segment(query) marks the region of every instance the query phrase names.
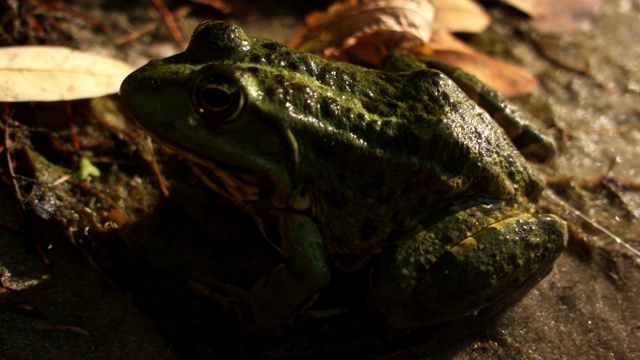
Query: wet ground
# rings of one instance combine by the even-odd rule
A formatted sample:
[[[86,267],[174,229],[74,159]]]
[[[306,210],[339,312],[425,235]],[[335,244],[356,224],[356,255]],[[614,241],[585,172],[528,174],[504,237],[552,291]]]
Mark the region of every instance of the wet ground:
[[[209,195],[194,179],[190,169],[170,154],[158,153],[161,170],[172,185],[170,199],[162,199],[145,157],[144,142],[121,136],[93,135],[109,145],[91,149],[102,156],[121,156],[98,165],[108,174],[87,187],[100,194],[130,199],[110,206],[106,219],[127,224],[123,230],[96,231],[93,227],[79,228],[80,220],[61,220],[59,214],[81,213],[82,206],[92,209],[107,198],[95,195],[93,203],[69,200],[77,206],[68,210],[60,204],[58,214],[45,205],[58,204],[61,194],[47,195],[44,187],[26,219],[19,218],[11,188],[4,181],[0,191],[0,264],[6,289],[0,290],[0,359],[89,359],[142,358],[165,359],[239,357],[260,352],[269,346],[236,339],[230,324],[216,318],[201,299],[192,299],[181,286],[187,262],[191,271],[212,268],[219,273],[250,284],[253,272],[268,267],[273,255],[256,243],[251,253],[241,253],[233,245],[234,238],[250,239],[256,234],[239,212]],[[559,156],[553,163],[538,166],[550,184],[539,207],[563,216],[570,225],[571,237],[568,249],[559,257],[554,270],[518,303],[483,327],[480,331],[435,354],[423,357],[411,349],[440,335],[431,333],[422,340],[390,351],[390,358],[402,358],[401,352],[409,350],[406,356],[439,359],[547,359],[551,358],[630,359],[640,356],[640,197],[640,46],[636,41],[640,35],[640,1],[607,1],[599,8],[589,28],[570,34],[535,34],[526,29],[525,17],[496,8],[491,11],[497,21],[484,36],[505,46],[506,52],[487,45],[485,50],[520,65],[538,75],[542,85],[531,95],[514,101],[541,128],[546,129],[559,143]],[[239,22],[249,34],[287,40],[301,20],[300,13],[282,12]],[[144,56],[154,52],[163,57],[176,50],[170,41],[141,40],[153,43],[145,47],[125,46],[130,62],[143,61]],[[226,274],[228,262],[260,253],[261,260],[240,274]],[[105,9],[104,21],[133,21],[132,14],[140,14],[140,8],[126,16],[121,9]],[[66,184],[65,192],[72,200],[92,192],[82,185]],[[291,344],[263,354],[282,358],[286,349],[300,351],[300,345]],[[42,181],[57,177],[56,168],[40,174],[32,171]],[[89,129],[106,127],[82,124],[81,139],[88,139]],[[51,148],[32,136],[25,138],[39,149]],[[30,157],[31,169],[44,167],[35,156]],[[39,245],[49,262],[46,266],[35,245]],[[17,166],[28,161],[26,154],[16,158]],[[126,219],[121,221],[114,209],[126,212]],[[212,246],[207,234],[222,240]],[[201,209],[215,205],[203,218]],[[65,163],[66,159],[49,159],[51,163]],[[105,275],[91,266],[91,258]]]

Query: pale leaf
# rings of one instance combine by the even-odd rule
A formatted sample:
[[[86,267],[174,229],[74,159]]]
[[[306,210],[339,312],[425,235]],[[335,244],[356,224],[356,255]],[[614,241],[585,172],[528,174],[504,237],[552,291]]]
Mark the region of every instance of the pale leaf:
[[[499,92],[505,97],[510,98],[524,95],[529,93],[540,84],[535,76],[523,69],[517,66],[489,56],[478,51],[470,47],[449,33],[443,32],[434,32],[432,38],[431,47],[432,51],[427,55],[432,58],[463,69],[472,74],[482,81]]]
[[[121,61],[63,47],[51,46],[17,46],[0,48],[0,101],[12,102],[31,101],[59,101],[98,97],[117,92],[123,79],[135,69]]]
[[[492,20],[489,14],[478,4],[470,0],[430,0],[436,9],[436,14],[433,26],[433,30],[446,30],[452,32],[456,32],[479,33],[485,30],[490,25]]]

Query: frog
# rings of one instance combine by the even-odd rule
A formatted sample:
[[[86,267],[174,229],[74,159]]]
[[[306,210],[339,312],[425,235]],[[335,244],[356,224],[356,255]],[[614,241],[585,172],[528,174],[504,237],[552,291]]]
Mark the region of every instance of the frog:
[[[276,337],[287,333],[309,309],[337,273],[365,272],[364,302],[372,322],[390,332],[411,332],[433,325],[471,317],[484,309],[507,307],[547,275],[567,243],[567,226],[558,216],[534,211],[546,183],[524,156],[542,162],[554,155],[554,143],[525,122],[507,101],[478,81],[465,79],[455,67],[441,66],[439,70],[401,56],[394,63],[408,63],[398,69],[374,69],[324,59],[271,40],[250,37],[232,22],[207,20],[195,28],[186,51],[166,58],[153,60],[128,76],[121,85],[120,99],[123,109],[152,139],[213,174],[212,189],[247,213],[276,252],[280,263],[245,290],[215,279],[198,283],[210,300],[229,314],[246,333],[260,337]]]

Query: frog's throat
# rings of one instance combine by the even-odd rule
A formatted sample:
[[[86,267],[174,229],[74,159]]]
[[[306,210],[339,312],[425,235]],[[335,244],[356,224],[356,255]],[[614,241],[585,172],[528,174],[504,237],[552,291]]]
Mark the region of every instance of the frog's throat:
[[[299,178],[299,157],[297,140],[289,130],[283,132],[290,151],[288,152],[290,168],[289,181],[274,173],[262,173],[252,172],[246,169],[237,168],[227,164],[210,161],[183,149],[169,141],[163,139],[155,134],[150,134],[153,139],[165,147],[196,163],[203,165],[219,178],[226,189],[215,187],[214,191],[226,190],[227,194],[235,199],[236,205],[260,200],[261,192],[260,186],[243,180],[247,178],[256,179],[265,175],[272,186],[270,198],[272,204],[278,208],[284,208],[291,207],[300,210],[301,206],[306,208],[307,199],[301,196],[299,191],[294,191]]]
[[[301,177],[299,145],[293,133],[290,129],[282,127],[280,130],[283,135],[286,148],[285,172],[274,170],[263,173],[258,173],[242,168],[237,168],[227,164],[212,162],[190,153],[185,154],[188,158],[205,166],[215,173],[225,185],[230,194],[236,198],[241,203],[261,200],[261,184],[257,185],[245,180],[252,177],[257,178],[266,176],[267,182],[271,185],[270,202],[274,207],[282,209],[291,208],[300,211],[306,210],[311,204],[302,187]]]
[[[296,193],[292,191],[291,184],[273,173],[252,173],[245,170],[232,167],[202,159],[187,153],[185,156],[191,160],[205,166],[215,174],[224,185],[228,194],[235,199],[235,203],[247,211],[246,205],[251,202],[261,201],[261,184],[253,184],[246,179],[256,179],[266,175],[268,182],[272,185],[270,197],[271,203],[278,208],[295,207],[301,203],[304,204],[304,198],[292,204]],[[224,189],[217,190],[214,187],[213,190],[219,191]]]
[[[227,194],[235,199],[238,206],[242,202],[258,200],[259,192],[258,187],[242,181],[236,176],[231,175],[231,173],[240,173],[239,169],[231,170],[225,169],[219,164],[206,160],[187,151],[155,134],[149,134],[153,139],[164,147],[184,157],[209,169],[224,185],[225,189],[218,187],[212,189],[217,192],[226,190]]]

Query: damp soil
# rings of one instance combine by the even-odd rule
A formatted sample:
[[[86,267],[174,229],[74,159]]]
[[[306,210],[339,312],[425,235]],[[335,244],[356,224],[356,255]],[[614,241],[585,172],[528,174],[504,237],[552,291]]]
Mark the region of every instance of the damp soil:
[[[151,161],[150,148],[143,135],[118,111],[117,96],[70,103],[80,144],[103,174],[89,181],[70,180],[50,185],[69,173],[78,159],[78,152],[71,150],[66,106],[60,104],[10,104],[14,119],[32,130],[12,126],[10,136],[14,147],[12,165],[18,174],[37,181],[20,181],[25,207],[21,211],[2,151],[0,194],[0,359],[158,359],[352,357],[447,359],[537,359],[560,358],[599,359],[630,359],[640,357],[640,81],[640,0],[604,1],[584,30],[554,34],[536,32],[523,14],[495,4],[489,9],[496,22],[483,34],[464,37],[484,51],[524,67],[538,76],[541,84],[531,95],[513,100],[534,123],[557,140],[559,151],[554,162],[536,166],[549,183],[539,209],[566,218],[570,229],[570,243],[549,275],[514,305],[501,314],[483,313],[468,321],[448,324],[400,339],[373,330],[358,308],[361,299],[356,295],[362,274],[339,277],[320,301],[314,319],[303,319],[293,336],[271,341],[243,337],[228,318],[221,316],[189,282],[196,277],[224,278],[241,287],[254,283],[278,262],[278,254],[265,243],[248,217],[204,187],[190,164],[158,148],[154,154],[171,193],[163,197]],[[150,24],[162,24],[160,18],[148,5],[79,1],[71,7],[110,26],[108,34],[97,30],[93,21],[68,21],[78,28],[69,44],[84,49],[97,48],[139,66],[152,57],[164,57],[183,49],[187,40],[173,41],[163,24],[153,27],[131,42],[116,43],[123,36]],[[230,16],[192,3],[176,2],[170,6],[192,6],[192,11],[178,23],[186,39],[195,25],[204,18],[232,18],[250,35],[288,41],[312,6],[323,6],[320,1],[303,6],[285,1],[277,10],[258,3]],[[327,310],[335,303],[350,305],[350,313],[335,316]],[[73,16],[61,12],[56,19]]]

